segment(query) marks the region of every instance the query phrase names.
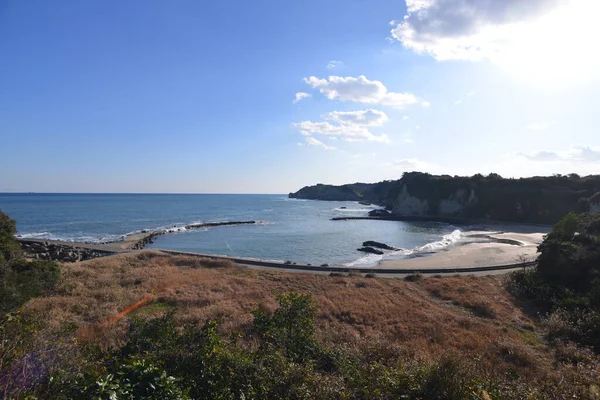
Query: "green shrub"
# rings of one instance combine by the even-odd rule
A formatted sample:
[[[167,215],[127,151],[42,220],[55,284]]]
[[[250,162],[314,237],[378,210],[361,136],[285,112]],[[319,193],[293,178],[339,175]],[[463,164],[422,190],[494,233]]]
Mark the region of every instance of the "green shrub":
[[[50,292],[55,286],[59,278],[59,269],[56,263],[49,261],[26,261],[23,257],[19,243],[15,240],[16,222],[0,211],[0,314],[15,310],[30,299]]]
[[[137,358],[131,358],[116,363],[107,372],[98,375],[89,373],[75,377],[56,377],[63,380],[52,384],[52,391],[42,394],[58,400],[77,399],[102,399],[110,400],[114,399],[135,400],[139,399],[156,400],[181,400],[190,399],[186,390],[182,388],[180,380],[168,375],[163,369],[143,359]]]
[[[315,309],[311,296],[294,293],[278,296],[279,307],[272,315],[268,315],[263,310],[257,309],[253,310],[254,322],[254,329],[265,344],[275,346],[283,351],[285,355],[295,361],[304,361],[315,355],[317,347],[314,328],[314,317]]]
[[[575,341],[586,346],[591,346],[600,353],[600,214],[575,214],[571,213],[558,222],[544,239],[538,248],[540,254],[537,261],[537,267],[533,270],[526,270],[513,273],[510,282],[510,288],[532,300],[549,312],[549,336],[554,339],[566,339]]]

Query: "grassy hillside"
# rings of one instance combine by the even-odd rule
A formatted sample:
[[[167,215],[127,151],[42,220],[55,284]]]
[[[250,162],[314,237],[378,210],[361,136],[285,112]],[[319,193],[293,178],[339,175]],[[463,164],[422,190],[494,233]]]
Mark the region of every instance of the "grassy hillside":
[[[1,331],[6,340],[0,350],[1,384],[9,393],[50,398],[109,398],[113,392],[124,398],[256,398],[304,398],[409,399],[567,398],[591,398],[597,387],[600,366],[593,354],[568,342],[553,344],[547,340],[545,322],[537,319],[535,309],[525,308],[505,289],[505,277],[435,277],[400,280],[358,276],[322,276],[255,270],[193,257],[171,256],[151,251],[62,265],[62,277],[54,295],[32,300],[18,318],[3,322]],[[118,314],[143,299],[150,300],[126,315]],[[42,352],[44,357],[31,357]]]

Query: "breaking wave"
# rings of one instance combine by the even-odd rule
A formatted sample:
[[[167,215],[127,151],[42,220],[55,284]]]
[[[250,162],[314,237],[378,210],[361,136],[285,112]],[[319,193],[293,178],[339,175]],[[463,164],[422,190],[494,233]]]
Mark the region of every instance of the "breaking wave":
[[[382,260],[388,258],[403,258],[424,253],[436,252],[444,250],[450,247],[464,238],[464,233],[459,230],[454,230],[451,234],[443,235],[441,240],[429,243],[413,249],[403,249],[388,251],[383,250],[384,254],[380,255],[376,254],[369,254],[349,263],[343,264],[346,266],[375,267]]]

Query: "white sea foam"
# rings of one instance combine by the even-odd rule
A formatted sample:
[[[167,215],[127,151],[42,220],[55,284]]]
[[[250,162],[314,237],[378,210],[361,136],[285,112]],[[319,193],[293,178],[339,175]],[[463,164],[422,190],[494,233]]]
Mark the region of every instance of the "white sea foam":
[[[461,240],[464,236],[463,232],[459,230],[455,230],[451,233],[443,236],[442,240],[430,243],[427,244],[416,249],[416,252],[425,252],[436,251],[447,248],[452,245]]]
[[[345,208],[335,208],[334,211],[343,212],[360,212],[362,213],[367,212],[372,210],[374,208],[351,208],[353,209]]]
[[[167,233],[172,233],[183,232],[187,230],[188,229],[184,226],[174,226],[176,227],[166,228],[165,231]]]
[[[20,238],[27,239],[31,239],[46,238],[52,234],[48,232],[34,232],[32,233],[24,233],[15,235],[15,237]]]
[[[82,235],[57,235],[50,232],[26,232],[24,233],[20,233],[15,235],[16,238],[27,239],[40,239],[60,241],[69,242],[90,243],[94,244],[98,243],[102,243],[114,241],[121,239],[123,237],[120,235],[106,234],[98,236]]]
[[[356,267],[376,267],[379,262],[383,259],[387,257],[402,258],[413,253],[414,252],[410,250],[400,249],[401,250],[388,251],[384,251],[384,254],[380,255],[376,254],[369,254],[362,257],[352,262],[344,264],[345,266]]]
[[[452,233],[442,236],[442,239],[410,250],[406,249],[402,249],[390,251],[383,250],[385,253],[380,255],[376,254],[369,254],[349,263],[344,264],[345,266],[362,267],[375,267],[381,260],[391,258],[393,259],[404,258],[408,256],[421,253],[434,252],[446,249],[464,238],[463,232],[459,230],[454,230]]]
[[[299,201],[303,202],[306,201],[310,201],[307,199],[301,199],[285,197],[278,197],[274,200],[277,201]]]

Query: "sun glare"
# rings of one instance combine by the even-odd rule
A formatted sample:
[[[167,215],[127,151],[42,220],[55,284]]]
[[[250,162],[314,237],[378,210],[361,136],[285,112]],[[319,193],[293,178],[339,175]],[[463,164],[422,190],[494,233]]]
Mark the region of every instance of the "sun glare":
[[[600,38],[600,24],[596,21],[600,8],[600,3],[592,0],[575,0],[566,3],[561,7],[531,23],[514,26],[512,38],[500,56],[498,61],[500,65],[521,79],[548,87],[561,87],[579,83],[587,83],[600,78],[600,55],[598,51],[598,38]]]

